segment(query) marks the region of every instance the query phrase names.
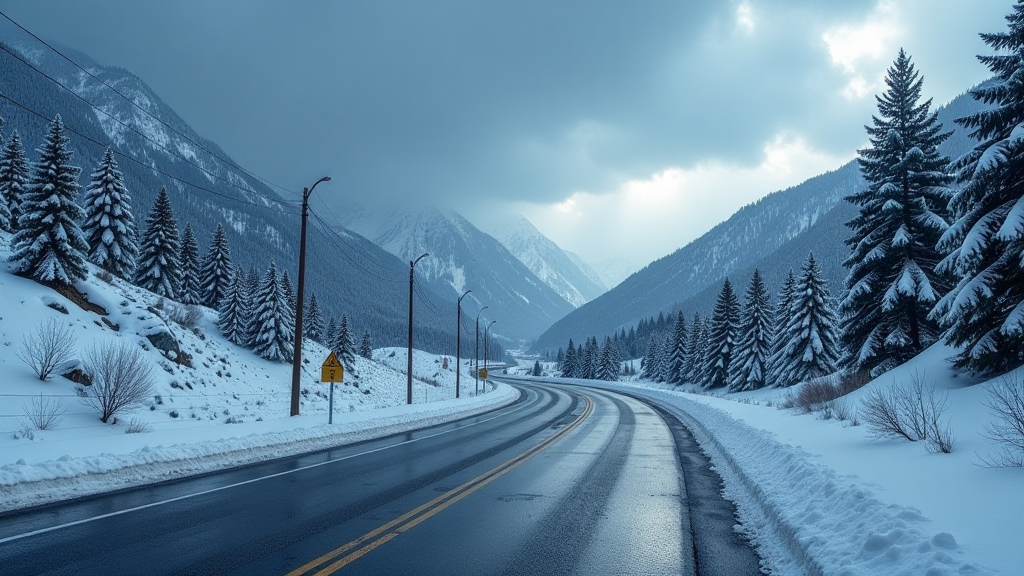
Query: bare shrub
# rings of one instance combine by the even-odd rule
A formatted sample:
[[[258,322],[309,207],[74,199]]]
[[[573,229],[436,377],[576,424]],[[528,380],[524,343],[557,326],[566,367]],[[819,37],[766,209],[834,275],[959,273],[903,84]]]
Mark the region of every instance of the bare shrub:
[[[822,377],[808,381],[801,386],[794,399],[794,405],[805,413],[823,410],[829,410],[828,417],[823,416],[822,419],[831,419],[831,407],[829,403],[842,395],[839,386],[834,382],[832,377]]]
[[[17,356],[34,371],[39,380],[45,381],[57,367],[71,358],[76,344],[76,338],[69,324],[50,318],[36,326],[34,330],[23,337],[21,346],[17,352]]]
[[[128,423],[124,432],[127,434],[146,433],[152,430],[151,426],[143,420],[136,418],[132,418]]]
[[[843,399],[837,399],[832,402],[832,406],[831,408],[835,418],[841,421],[851,421],[856,420],[856,411],[848,402]]]
[[[165,312],[165,318],[187,329],[196,327],[203,313],[200,307],[196,305],[185,305],[170,301],[163,301],[161,307]]]
[[[872,380],[869,370],[859,370],[852,372],[843,372],[838,379],[838,385],[840,392],[840,396],[844,396],[865,386]]]
[[[867,395],[862,404],[860,412],[874,437],[902,437],[910,441],[926,440],[926,448],[931,452],[951,453],[955,440],[955,436],[948,424],[942,421],[942,416],[947,408],[948,394],[936,396],[934,386],[925,386],[924,373],[915,370],[909,384],[895,384],[887,390],[876,389]]]
[[[29,405],[23,406],[23,411],[26,417],[21,424],[26,428],[38,430],[47,430],[56,428],[63,419],[66,410],[59,401],[41,395],[37,398],[33,397]]]
[[[93,379],[93,384],[87,388],[88,396],[83,400],[86,404],[97,409],[100,413],[100,420],[105,423],[118,412],[143,405],[154,393],[154,380],[150,367],[141,351],[136,347],[126,343],[108,343],[95,346],[86,354],[85,363]]]
[[[995,419],[985,426],[984,436],[1000,444],[999,453],[981,458],[984,464],[991,467],[1024,467],[1024,384],[1015,377],[1006,376],[992,386],[983,402]]]

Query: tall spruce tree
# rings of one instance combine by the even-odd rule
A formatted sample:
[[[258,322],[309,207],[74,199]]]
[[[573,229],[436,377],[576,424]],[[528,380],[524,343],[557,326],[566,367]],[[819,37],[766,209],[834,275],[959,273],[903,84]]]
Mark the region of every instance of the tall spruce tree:
[[[616,381],[620,373],[619,366],[618,354],[610,338],[606,336],[604,344],[601,349],[596,378],[600,380],[609,381]]]
[[[281,277],[281,285],[289,305],[293,311],[297,309],[297,297],[295,292],[287,270],[285,270]]]
[[[22,212],[21,205],[27,189],[29,174],[29,167],[23,147],[16,130],[4,147],[0,160],[0,203],[3,203],[9,212],[8,224],[3,230],[10,232],[16,232],[19,227],[19,219]]]
[[[88,271],[86,260],[88,245],[78,223],[86,215],[75,201],[79,187],[77,179],[81,169],[71,165],[71,154],[59,114],[52,123],[45,142],[39,150],[39,160],[35,163],[22,200],[18,228],[13,239],[13,252],[10,259],[14,264],[14,272],[41,281],[67,285],[87,277]]]
[[[560,368],[562,377],[569,378],[575,377],[576,369],[576,349],[571,337],[568,342],[567,350]]]
[[[86,214],[82,227],[89,244],[88,259],[108,272],[123,279],[130,279],[134,271],[139,250],[136,224],[132,210],[130,195],[123,183],[123,178],[111,149],[107,147],[103,160],[91,176],[91,182],[83,194],[82,201]]]
[[[726,278],[718,295],[709,328],[708,343],[708,355],[705,360],[706,387],[711,388],[725,387],[729,384],[731,372],[733,370],[732,361],[738,339],[738,331],[740,320],[740,309],[738,299],[730,281]]]
[[[812,254],[808,256],[792,292],[791,315],[783,331],[787,340],[782,358],[783,364],[778,385],[789,386],[835,372],[839,361],[839,347],[834,305],[819,267]]]
[[[247,345],[249,341],[249,325],[250,317],[248,293],[249,289],[245,273],[240,267],[234,273],[233,282],[229,285],[218,306],[219,314],[218,327],[224,336],[231,342],[238,345]]]
[[[692,320],[690,324],[690,331],[688,340],[686,345],[684,365],[683,367],[684,381],[691,383],[700,383],[703,372],[703,358],[702,353],[703,347],[702,338],[704,337],[703,328],[703,318],[699,312],[695,312]]]
[[[368,360],[372,360],[372,342],[370,334],[368,330],[364,330],[361,341],[360,350],[360,356]]]
[[[6,195],[0,192],[0,230],[9,232],[13,230],[13,226],[12,215],[9,207],[9,203]],[[0,148],[6,147],[6,144],[2,129],[4,122],[3,118],[0,118]]]
[[[771,348],[773,340],[773,313],[767,288],[762,280],[759,270],[755,269],[745,295],[744,308],[740,318],[739,341],[732,362],[732,372],[729,383],[729,390],[734,392],[752,390],[763,388],[767,382],[767,372],[770,364]]]
[[[266,274],[254,299],[254,320],[256,328],[254,332],[253,351],[258,355],[269,360],[283,362],[292,360],[294,349],[294,320],[293,309],[289,307],[277,273],[276,264],[272,261]]]
[[[179,259],[181,274],[179,285],[178,299],[182,304],[195,305],[201,303],[199,274],[200,266],[198,246],[191,224],[186,224],[181,244],[181,250]]]
[[[642,377],[654,381],[661,372],[660,360],[661,352],[656,335],[651,335],[648,340],[648,346],[642,364]]]
[[[355,375],[355,345],[348,325],[347,316],[343,314],[339,323],[336,335],[334,339],[333,349],[339,359],[350,374]]]
[[[230,248],[226,234],[222,225],[218,224],[200,267],[201,296],[203,304],[212,308],[216,307],[235,280],[233,274]]]
[[[316,342],[324,343],[324,333],[323,316],[318,303],[315,292],[311,296],[305,311],[305,318],[303,324],[304,337]]]
[[[137,285],[158,295],[172,299],[177,299],[181,278],[180,255],[180,241],[178,231],[178,224],[165,187],[162,187],[147,218],[140,248],[140,254],[136,271]]]
[[[971,90],[971,96],[987,105],[985,110],[956,120],[979,144],[953,164],[960,187],[948,203],[955,220],[940,240],[939,247],[946,256],[939,265],[939,270],[953,272],[960,281],[935,307],[931,316],[947,327],[946,342],[960,348],[954,364],[975,373],[989,375],[1005,372],[1024,364],[1024,185],[1024,82],[1024,3],[1018,2],[1007,17],[1008,31],[982,34],[982,38],[997,54],[977,57],[995,74],[995,81]]]
[[[860,207],[860,213],[847,223],[853,234],[846,242],[852,251],[843,264],[849,271],[844,283],[845,289],[839,308],[842,325],[841,342],[846,354],[844,364],[878,374],[906,361],[934,342],[939,335],[939,325],[927,317],[935,303],[949,288],[949,280],[934,270],[940,258],[935,245],[947,227],[946,208],[950,195],[948,169],[949,159],[939,154],[937,146],[951,134],[943,131],[935,113],[930,111],[931,99],[921,102],[922,81],[906,53],[901,49],[895,62],[887,71],[885,94],[876,97],[879,113],[866,128],[871,146],[860,151],[858,160],[867,188],[845,198]]]
[[[670,383],[679,384],[684,381],[685,351],[688,333],[685,317],[681,309],[677,315],[676,321],[671,334],[671,349],[666,351],[665,355],[667,363],[665,367],[665,380]]]
[[[792,315],[792,307],[796,282],[794,271],[790,268],[779,290],[773,325],[773,333],[772,350],[769,363],[767,385],[777,387],[782,387],[781,381],[786,364],[785,360],[786,346],[789,340],[785,329]]]

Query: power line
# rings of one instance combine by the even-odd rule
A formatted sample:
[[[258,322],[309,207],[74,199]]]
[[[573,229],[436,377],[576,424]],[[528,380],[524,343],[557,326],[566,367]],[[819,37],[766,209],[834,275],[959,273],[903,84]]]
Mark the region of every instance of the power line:
[[[331,243],[337,248],[340,253],[354,265],[361,270],[372,277],[384,282],[401,283],[403,280],[385,278],[371,271],[362,265],[346,252],[335,238],[341,239],[344,244],[344,238],[335,231],[314,212],[310,209],[310,214],[320,225],[320,230]],[[358,253],[358,249],[348,246]]]
[[[219,197],[275,212],[292,215],[298,215],[298,213],[274,208],[268,205],[261,204],[244,199],[232,197],[212,189],[183,180],[155,166],[146,163],[120,151],[111,148],[112,152],[118,156],[135,163],[147,169],[158,173],[172,180]],[[48,123],[53,121],[41,113],[11,98],[4,94],[0,93],[1,98]],[[64,123],[65,129],[91,143],[105,149],[107,145],[79,131]]]
[[[187,135],[180,132],[163,120],[140,106],[133,100],[102,79],[98,77],[75,61],[27,29],[4,12],[0,11],[0,15],[6,19],[56,54],[108,88],[145,115],[155,120],[177,135],[185,139],[214,158],[260,181],[266,185],[277,188],[284,191],[293,192],[266,179],[240,166],[229,160],[219,156],[191,138]],[[35,67],[9,51],[5,50],[34,69]],[[54,80],[60,85],[73,93],[71,89]],[[38,72],[43,73],[36,68]]]

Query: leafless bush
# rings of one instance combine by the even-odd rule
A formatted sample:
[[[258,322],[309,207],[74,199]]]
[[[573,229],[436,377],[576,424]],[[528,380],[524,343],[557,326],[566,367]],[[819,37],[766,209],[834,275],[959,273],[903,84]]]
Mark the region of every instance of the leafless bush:
[[[869,370],[859,370],[852,372],[845,372],[840,375],[838,379],[838,386],[841,396],[846,395],[863,387],[869,383],[872,379]]]
[[[41,393],[38,398],[33,397],[29,405],[23,406],[23,411],[26,417],[21,424],[26,428],[38,430],[48,430],[57,427],[62,420],[66,410],[59,401],[54,399],[45,397]]]
[[[71,358],[76,344],[76,338],[69,324],[50,318],[36,326],[34,330],[23,337],[21,346],[17,352],[17,356],[34,371],[39,380],[45,381],[58,366]]]
[[[152,429],[150,425],[141,419],[133,418],[128,422],[125,431],[126,434],[146,433],[151,431]]]
[[[928,451],[948,453],[952,451],[955,438],[949,425],[941,420],[947,406],[948,395],[944,394],[940,397],[935,396],[934,386],[925,387],[923,372],[914,371],[909,385],[895,384],[887,390],[877,389],[870,392],[864,400],[860,412],[873,437],[902,437],[910,441],[925,440]]]
[[[831,419],[831,402],[842,395],[840,387],[830,375],[808,381],[802,385],[793,398],[794,407],[798,408],[805,413],[824,410],[828,413],[822,415],[822,419]]]
[[[848,402],[843,399],[837,399],[832,402],[832,411],[835,418],[841,421],[856,421],[856,411]]]
[[[165,311],[165,318],[185,328],[194,328],[202,317],[202,311],[200,307],[196,305],[184,305],[179,303],[168,301],[161,301],[157,308]]]
[[[106,343],[95,347],[86,354],[85,363],[93,379],[93,384],[87,388],[88,395],[83,402],[101,412],[100,420],[105,423],[118,412],[142,405],[154,392],[154,382],[151,369],[141,351],[137,347],[123,343]]]
[[[999,453],[981,458],[984,464],[991,467],[1024,467],[1024,383],[1014,377],[1007,376],[993,385],[983,403],[988,407],[995,420],[985,426],[985,436],[1001,445]]]

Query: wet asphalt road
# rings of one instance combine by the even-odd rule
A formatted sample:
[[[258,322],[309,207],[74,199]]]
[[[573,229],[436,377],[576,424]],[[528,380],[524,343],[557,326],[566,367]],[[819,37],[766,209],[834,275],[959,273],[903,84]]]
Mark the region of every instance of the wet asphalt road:
[[[757,556],[733,528],[736,521],[732,505],[720,497],[720,482],[687,430],[669,414],[631,397],[597,389],[518,383],[524,393],[517,404],[457,422],[308,455],[237,469],[214,475],[0,517],[0,574],[483,574],[535,575],[666,574],[737,576],[759,573]]]

